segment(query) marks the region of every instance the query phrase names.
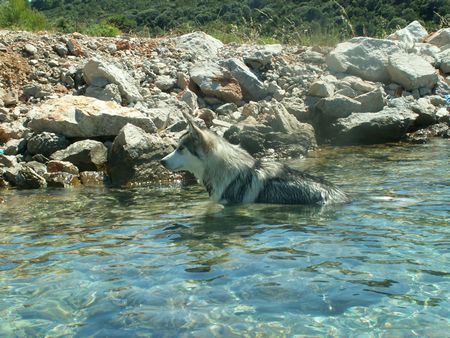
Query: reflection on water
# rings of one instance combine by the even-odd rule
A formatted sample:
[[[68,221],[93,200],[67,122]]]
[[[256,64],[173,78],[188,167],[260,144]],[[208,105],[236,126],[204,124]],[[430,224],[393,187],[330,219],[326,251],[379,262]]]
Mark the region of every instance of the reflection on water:
[[[297,334],[318,336],[329,335],[446,336],[449,323],[449,244],[450,179],[448,169],[450,148],[448,142],[441,140],[427,145],[355,147],[324,149],[307,159],[290,163],[313,172],[324,174],[351,194],[354,199],[348,204],[325,208],[304,206],[242,205],[226,207],[211,203],[201,187],[142,188],[130,190],[88,189],[1,192],[5,202],[0,207],[0,337],[47,336],[51,337],[196,336],[291,336]]]

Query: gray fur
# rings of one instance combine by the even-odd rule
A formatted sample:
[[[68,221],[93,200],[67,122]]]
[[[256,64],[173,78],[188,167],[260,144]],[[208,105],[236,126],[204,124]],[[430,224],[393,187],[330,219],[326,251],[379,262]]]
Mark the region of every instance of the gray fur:
[[[192,120],[188,119],[190,130],[181,138],[178,149],[167,156],[160,162],[170,170],[186,170],[192,172],[204,186],[213,200],[223,203],[266,203],[289,204],[322,204],[343,202],[347,200],[345,193],[327,181],[323,179],[289,167],[281,163],[257,160],[240,147],[229,143],[224,139],[209,131],[198,128]]]

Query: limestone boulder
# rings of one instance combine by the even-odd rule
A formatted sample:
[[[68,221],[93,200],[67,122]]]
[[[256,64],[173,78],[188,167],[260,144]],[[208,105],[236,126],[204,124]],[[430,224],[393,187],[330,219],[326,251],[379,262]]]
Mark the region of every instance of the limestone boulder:
[[[91,97],[66,95],[62,97],[46,101],[45,103],[32,109],[28,114],[29,122],[27,126],[36,132],[51,132],[69,137],[88,138],[117,135],[122,127],[128,123],[132,123],[149,132],[154,132],[156,128],[152,120],[144,114],[135,108],[122,107],[115,102],[103,101]]]
[[[242,54],[245,64],[252,68],[259,69],[264,69],[272,64],[273,58],[280,55],[283,49],[281,44],[269,44],[267,45],[249,45],[243,46],[238,49],[238,53]]]
[[[36,189],[43,188],[47,187],[46,179],[36,173],[32,168],[27,166],[23,166],[19,171],[15,179],[15,184],[17,188],[22,189]]]
[[[418,118],[416,120],[415,125],[418,127],[423,128],[433,124],[437,123],[439,118],[436,114],[437,109],[431,102],[429,98],[420,98],[416,101],[411,104],[411,108],[414,113],[418,114]]]
[[[443,73],[449,74],[450,72],[450,48],[438,54],[438,63],[440,68]]]
[[[242,90],[243,97],[248,101],[258,101],[263,99],[269,95],[269,91],[266,87],[250,69],[245,63],[240,60],[236,58],[230,58],[232,59],[225,60],[222,64],[231,74],[232,77],[237,80]]]
[[[22,154],[24,153],[26,149],[27,143],[26,139],[22,138],[23,139],[12,139],[5,143],[4,147],[3,145],[5,155],[13,155]]]
[[[321,99],[315,106],[316,110],[325,116],[331,118],[338,118],[345,117],[349,115],[354,112],[359,112],[362,110],[362,106],[361,102],[351,98],[345,96],[339,95],[334,95],[336,96]]]
[[[260,124],[246,123],[245,121],[231,126],[225,131],[224,136],[230,143],[234,144],[238,144],[244,149],[252,155],[263,154],[265,151],[265,136],[269,133],[271,128],[267,126]]]
[[[194,32],[177,37],[174,39],[176,47],[182,49],[187,50],[192,52],[192,54],[198,57],[209,57],[217,55],[218,51],[223,47],[223,43],[219,40],[203,32]]]
[[[321,97],[329,97],[334,95],[334,92],[335,88],[334,84],[321,80],[320,80],[313,82],[310,87],[308,94],[312,96]]]
[[[353,113],[347,117],[338,119],[333,125],[334,133],[331,137],[333,143],[338,144],[367,144],[382,143],[392,141],[397,141],[403,139],[408,131],[412,128],[418,115],[408,109],[399,109],[395,107],[385,107],[382,111],[369,113]]]
[[[238,129],[232,127],[226,132],[228,139],[233,139],[245,149],[253,154],[258,153],[264,153],[279,157],[296,157],[305,155],[309,150],[314,149],[317,145],[314,128],[309,124],[298,121],[295,116],[288,112],[284,105],[279,102],[273,100],[269,102],[262,102],[258,103],[258,109],[264,117],[264,125],[262,126],[251,116],[238,125]]]
[[[45,164],[35,161],[26,162],[23,166],[31,167],[37,174],[43,177],[47,172],[47,167]]]
[[[118,85],[111,83],[112,84],[108,84],[104,87],[101,87],[92,85],[86,88],[85,96],[96,98],[103,101],[112,101],[116,102],[120,104],[122,100],[120,92]]]
[[[450,44],[450,28],[443,28],[434,33],[429,37],[425,41],[429,43],[435,45],[439,47],[442,47]]]
[[[32,135],[27,143],[27,148],[28,152],[32,155],[41,154],[48,157],[55,152],[62,149],[66,148],[69,144],[69,142],[65,136],[49,132],[44,132]]]
[[[83,140],[74,143],[65,149],[58,151],[51,155],[51,159],[61,161],[66,161],[73,164],[81,171],[101,171],[106,169],[107,157],[108,150],[104,144],[98,141],[92,140]]]
[[[422,42],[428,35],[427,31],[417,20],[412,22],[404,28],[398,30],[387,37],[387,39],[397,41],[406,49],[412,48],[416,42]]]
[[[12,139],[19,139],[29,134],[29,129],[25,127],[22,121],[16,120],[15,121],[0,123],[0,143],[5,143]]]
[[[269,106],[268,113],[267,122],[271,127],[273,131],[287,133],[300,133],[308,129],[312,128],[309,124],[303,123],[297,120],[297,118],[292,114],[288,112],[284,105],[276,101],[272,101]],[[307,132],[309,133],[309,129]]]
[[[108,84],[116,84],[118,87],[123,99],[129,103],[137,102],[142,100],[137,83],[125,70],[113,64],[107,63],[106,61],[98,59],[90,59],[85,65],[83,69],[83,76],[87,84],[98,87],[104,87]]]
[[[402,50],[395,41],[384,39],[380,39],[364,37],[357,37],[345,42],[338,44],[335,49],[330,52],[327,56],[327,64],[330,70],[336,72],[344,72],[361,77],[362,79],[372,81],[387,82],[390,78],[387,68],[390,56],[394,54],[398,53]]]
[[[237,79],[232,76],[230,72],[217,64],[213,63],[201,63],[193,66],[190,71],[191,80],[197,85],[202,93],[207,96],[212,96],[217,98],[224,102],[238,102],[242,100],[243,96],[241,87]]]
[[[108,174],[113,185],[118,186],[124,186],[143,185],[172,179],[177,176],[173,174],[162,166],[158,161],[174,149],[172,144],[158,135],[154,134],[148,134],[142,129],[131,124],[127,124],[121,130],[115,139],[113,143],[108,163]]]
[[[434,67],[420,56],[412,54],[399,53],[392,55],[389,59],[388,70],[391,80],[403,86],[407,90],[412,90],[424,87],[427,88],[432,88],[438,83],[438,76]]]
[[[379,88],[364,94],[358,96],[353,99],[361,103],[360,112],[376,112],[382,110],[386,103],[386,98],[385,100],[386,94],[383,88],[379,86]]]

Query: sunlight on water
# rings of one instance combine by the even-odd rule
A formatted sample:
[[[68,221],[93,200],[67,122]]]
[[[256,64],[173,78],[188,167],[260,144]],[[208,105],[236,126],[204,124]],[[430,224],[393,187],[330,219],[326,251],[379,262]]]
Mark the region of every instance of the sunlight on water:
[[[155,336],[159,337],[266,336],[277,337],[299,335],[322,336],[447,336],[450,316],[450,245],[449,241],[450,181],[448,166],[450,150],[448,141],[438,140],[430,144],[335,148],[324,149],[305,160],[290,162],[294,165],[325,176],[351,194],[354,201],[345,205],[326,208],[298,206],[250,205],[224,207],[209,202],[201,187],[141,188],[132,190],[86,189],[34,191],[1,191],[6,203],[0,204],[0,337],[87,337]]]

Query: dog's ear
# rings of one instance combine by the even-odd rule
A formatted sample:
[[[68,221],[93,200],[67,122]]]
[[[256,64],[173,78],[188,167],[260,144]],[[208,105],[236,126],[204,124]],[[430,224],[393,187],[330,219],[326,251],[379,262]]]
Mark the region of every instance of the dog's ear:
[[[201,138],[202,134],[202,132],[195,122],[192,116],[187,113],[183,111],[182,113],[188,124],[189,130],[193,135],[199,138]]]

